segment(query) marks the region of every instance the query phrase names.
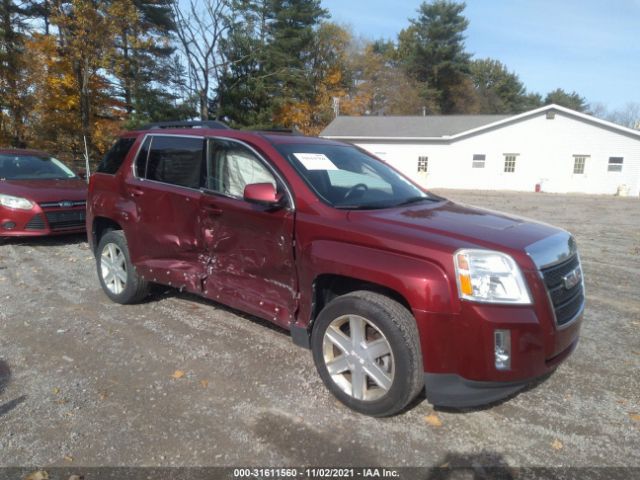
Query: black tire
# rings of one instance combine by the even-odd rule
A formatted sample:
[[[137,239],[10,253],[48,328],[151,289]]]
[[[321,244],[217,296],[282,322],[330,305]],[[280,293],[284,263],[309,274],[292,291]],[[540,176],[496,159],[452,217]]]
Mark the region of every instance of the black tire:
[[[142,301],[147,295],[149,290],[149,286],[147,281],[137,274],[135,268],[131,262],[126,239],[123,231],[119,230],[112,230],[103,235],[100,240],[96,252],[96,263],[99,280],[105,294],[113,301],[120,304],[133,304]],[[126,282],[119,281],[119,287],[116,287],[110,282],[111,287],[107,285],[103,271],[102,264],[103,253],[109,248],[122,253],[123,258],[121,265],[124,269],[126,277]]]
[[[391,416],[401,411],[413,400],[424,387],[423,365],[418,332],[413,315],[402,305],[393,299],[377,293],[366,291],[358,291],[338,297],[329,303],[319,314],[312,331],[311,345],[315,365],[325,385],[343,404],[360,413],[376,417]],[[325,354],[331,355],[331,349],[337,351],[340,358],[333,358],[345,362],[347,357],[354,367],[359,360],[364,370],[372,363],[365,364],[361,357],[344,355],[345,350],[339,348],[329,340],[325,340],[325,334],[332,324],[334,329],[343,322],[341,328],[348,329],[351,340],[351,318],[366,320],[365,324],[365,345],[372,345],[367,338],[372,338],[371,342],[384,338],[391,352],[384,367],[390,370],[390,387],[386,389],[373,382],[373,377],[364,376],[365,392],[362,399],[354,398],[355,380],[348,388],[349,379],[355,378],[350,371],[337,375],[337,381],[333,378],[328,369]],[[377,366],[383,367],[384,356],[374,361]],[[363,398],[368,394],[370,384],[374,393],[370,399]],[[352,393],[346,393],[350,387]]]

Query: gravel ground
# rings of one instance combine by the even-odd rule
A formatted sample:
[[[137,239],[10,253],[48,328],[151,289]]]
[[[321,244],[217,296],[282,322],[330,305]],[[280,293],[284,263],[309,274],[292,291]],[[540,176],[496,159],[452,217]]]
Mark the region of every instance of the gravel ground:
[[[555,224],[573,232],[578,239],[585,271],[588,303],[581,341],[576,353],[543,383],[491,408],[462,412],[435,410],[423,399],[402,415],[387,419],[366,418],[345,409],[325,390],[315,371],[309,351],[294,346],[285,332],[217,304],[171,290],[160,290],[145,304],[125,307],[111,303],[99,288],[92,256],[82,236],[5,242],[0,249],[0,466],[117,466],[257,465],[261,466],[354,465],[432,466],[459,462],[508,466],[640,466],[640,301],[637,294],[640,277],[640,201],[636,199],[520,193],[447,191],[437,192],[458,201],[501,210]]]

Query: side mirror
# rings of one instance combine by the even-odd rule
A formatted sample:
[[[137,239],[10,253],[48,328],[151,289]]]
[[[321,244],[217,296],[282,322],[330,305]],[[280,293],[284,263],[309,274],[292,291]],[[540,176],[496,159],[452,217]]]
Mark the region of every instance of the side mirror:
[[[254,184],[250,184],[245,186],[243,197],[245,201],[266,206],[276,207],[281,204],[282,197],[278,194],[276,189],[272,183],[256,183]]]

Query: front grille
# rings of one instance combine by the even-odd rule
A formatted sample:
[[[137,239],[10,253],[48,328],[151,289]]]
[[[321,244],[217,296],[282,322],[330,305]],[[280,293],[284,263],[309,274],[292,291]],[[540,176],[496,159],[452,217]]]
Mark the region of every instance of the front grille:
[[[25,230],[44,230],[45,228],[44,218],[39,214],[37,214],[29,221],[25,227]]]
[[[83,201],[65,201],[45,202],[39,204],[41,208],[69,208],[73,207],[86,206],[86,201],[82,200]]]
[[[49,211],[45,212],[46,217],[50,227],[53,230],[60,230],[83,227],[85,223],[85,210],[64,210],[60,211]]]
[[[584,302],[584,295],[583,282],[579,281],[576,285],[570,288],[566,288],[564,278],[577,268],[581,268],[578,256],[576,255],[568,260],[558,265],[543,269],[541,271],[555,314],[557,325],[560,326],[567,324],[579,313],[583,306]]]

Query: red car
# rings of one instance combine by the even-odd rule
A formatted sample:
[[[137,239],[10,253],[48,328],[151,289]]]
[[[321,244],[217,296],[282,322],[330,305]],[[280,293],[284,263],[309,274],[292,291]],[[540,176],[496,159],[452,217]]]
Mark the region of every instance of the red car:
[[[37,236],[83,232],[85,228],[85,219],[87,184],[60,161],[43,152],[27,150],[0,149],[0,237]]]
[[[399,413],[425,387],[428,401],[440,406],[469,407],[501,400],[555,369],[577,346],[585,299],[581,267],[575,241],[569,233],[555,227],[455,203],[429,193],[385,163],[353,145],[302,136],[228,130],[216,123],[194,128],[153,128],[124,134],[103,161],[89,185],[87,228],[103,290],[113,301],[124,304],[142,301],[151,282],[186,290],[268,320],[290,331],[294,342],[310,348],[319,374],[328,388],[342,402],[357,411],[377,417]]]

